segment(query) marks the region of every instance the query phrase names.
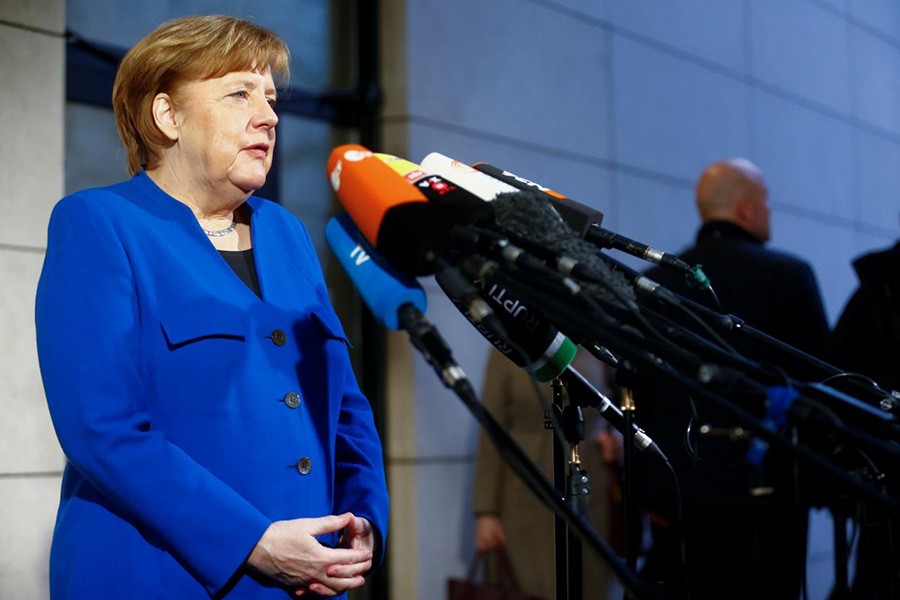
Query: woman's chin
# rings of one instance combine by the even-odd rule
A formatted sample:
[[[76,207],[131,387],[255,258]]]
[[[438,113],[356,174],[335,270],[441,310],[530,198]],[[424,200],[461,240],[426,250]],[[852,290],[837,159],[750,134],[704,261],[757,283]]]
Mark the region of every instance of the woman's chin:
[[[252,193],[261,188],[266,183],[266,173],[260,174],[247,174],[241,177],[235,177],[231,178],[231,183],[241,190],[246,193]]]

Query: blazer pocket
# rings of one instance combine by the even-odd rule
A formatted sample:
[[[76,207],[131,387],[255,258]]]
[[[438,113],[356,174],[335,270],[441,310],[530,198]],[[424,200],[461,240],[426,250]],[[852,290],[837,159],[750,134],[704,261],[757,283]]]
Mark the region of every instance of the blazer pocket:
[[[199,341],[217,339],[245,341],[247,336],[247,316],[231,307],[225,306],[212,300],[209,304],[199,305],[178,306],[162,313],[160,317],[160,326],[170,351]]]
[[[339,320],[333,313],[323,311],[319,312],[312,312],[311,317],[318,327],[320,333],[326,339],[338,340],[344,343],[348,348],[352,348],[352,345],[344,332]]]

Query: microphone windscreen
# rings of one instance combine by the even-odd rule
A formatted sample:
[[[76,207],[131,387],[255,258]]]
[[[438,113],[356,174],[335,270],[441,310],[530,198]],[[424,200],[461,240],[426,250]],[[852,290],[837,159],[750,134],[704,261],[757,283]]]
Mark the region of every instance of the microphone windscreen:
[[[481,162],[472,166],[478,171],[500,181],[508,184],[519,190],[536,192],[540,196],[546,194],[554,208],[579,237],[586,238],[589,231],[601,225],[603,220],[603,213],[600,211],[575,201],[549,188],[487,163]]]
[[[514,239],[525,240],[530,244],[544,248],[555,254],[568,256],[588,267],[603,277],[604,285],[586,282],[582,284],[593,293],[606,301],[621,306],[623,297],[629,300],[635,300],[634,291],[623,274],[611,268],[607,263],[596,256],[596,246],[579,238],[575,233],[561,218],[551,205],[547,196],[538,192],[523,191],[500,195],[492,202],[496,226]]]
[[[386,263],[366,241],[354,224],[346,212],[332,218],[325,227],[325,236],[327,242],[366,304],[377,319],[386,327],[393,330],[399,329],[398,312],[401,307],[407,304],[412,304],[421,312],[425,312],[427,304],[425,292],[415,280],[405,276]]]

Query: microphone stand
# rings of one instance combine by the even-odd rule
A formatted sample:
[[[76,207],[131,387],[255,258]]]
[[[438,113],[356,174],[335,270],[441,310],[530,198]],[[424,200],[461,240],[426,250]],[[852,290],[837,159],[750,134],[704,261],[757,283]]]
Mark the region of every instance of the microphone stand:
[[[570,403],[563,408],[563,382],[559,377],[551,382],[553,393],[553,404],[550,408],[557,414],[557,419],[545,421],[545,426],[552,427],[554,422],[560,424],[563,435],[569,446],[568,456],[560,442],[553,445],[554,480],[557,488],[566,490],[566,502],[575,512],[584,517],[588,516],[587,496],[590,492],[588,472],[583,470],[578,446],[584,439],[584,419],[581,406],[573,400],[569,389]],[[583,596],[583,551],[581,541],[570,532],[562,518],[558,514],[555,519],[556,565],[556,600],[581,600]]]
[[[629,361],[621,361],[616,373],[616,384],[618,388],[620,403],[620,408],[623,414],[625,423],[623,438],[623,469],[622,474],[623,508],[625,527],[626,564],[632,569],[636,569],[638,556],[640,551],[639,522],[634,500],[633,483],[634,437],[634,422],[635,405],[632,388],[630,382],[635,375],[633,368]]]
[[[556,600],[569,600],[568,580],[571,575],[567,558],[567,530],[561,516],[555,515],[554,522],[555,543],[554,544]],[[566,464],[564,449],[560,443],[554,443],[552,452],[554,483],[557,490],[567,489],[565,472]],[[562,385],[558,378],[551,382],[553,397],[553,402],[549,409],[556,413],[557,417],[556,422],[561,424],[562,416]],[[544,427],[553,427],[553,423],[547,420]],[[567,429],[562,426],[563,432]]]
[[[784,386],[799,393],[786,415],[794,425],[806,426],[800,431],[820,436],[817,441],[832,444],[832,453],[843,449],[876,455],[888,466],[900,464],[897,400],[883,393],[874,402],[865,402],[822,383],[791,379],[781,367],[756,363],[735,353],[716,335],[716,343],[652,311],[642,297],[639,322],[646,326],[649,321],[664,332],[665,344],[659,332],[615,321],[611,314],[627,316],[622,308],[595,296],[594,301],[602,306],[600,314],[560,302],[567,296],[546,291],[547,286],[533,282],[529,285],[508,275],[498,274],[505,284],[529,302],[563,332],[588,338],[608,346],[623,356],[668,376],[695,396],[710,401],[748,427],[763,450],[773,444],[823,471],[873,505],[869,508],[875,515],[887,515],[886,524],[877,523],[889,537],[893,522],[897,519],[900,494],[896,478],[881,480],[888,474],[880,473],[868,483],[858,474],[852,475],[835,463],[797,441],[776,433],[774,426],[755,417],[715,389],[750,392],[767,401],[763,404],[769,412],[768,391]],[[696,320],[701,317],[705,336],[715,329],[728,333],[736,332],[789,362],[793,373],[826,375],[826,381],[842,373],[838,369],[751,328],[736,318],[717,314],[668,292],[686,306],[678,306]],[[879,576],[890,587],[893,576],[890,566],[879,566]],[[873,396],[877,391],[857,386],[856,391]],[[651,293],[652,297],[663,303],[663,298]],[[637,290],[648,292],[636,281]],[[851,421],[857,427],[852,427],[841,419]],[[581,316],[579,312],[589,312],[589,317]]]
[[[480,402],[468,378],[452,357],[452,353],[434,326],[427,322],[421,314],[415,316],[411,310],[400,316],[401,326],[407,331],[413,345],[433,368],[445,386],[453,391],[475,418],[495,447],[499,455],[540,501],[564,521],[568,528],[583,542],[589,545],[611,569],[618,578],[625,590],[640,600],[655,600],[663,596],[647,587],[596,532],[583,516],[574,510],[560,495],[556,488],[543,476],[538,468]]]
[[[597,341],[653,372],[661,374],[686,389],[693,395],[712,403],[748,427],[758,438],[795,454],[884,508],[897,510],[898,500],[851,476],[831,460],[824,458],[818,453],[785,437],[743,408],[724,396],[716,389],[739,390],[764,398],[768,386],[784,384],[785,376],[734,353],[729,353],[693,332],[672,322],[663,323],[664,339],[643,333],[621,319],[610,315],[625,313],[624,307],[604,306],[609,311],[600,314],[586,311],[583,305],[563,302],[561,294],[544,291],[500,270],[493,276],[537,309],[563,332],[572,337]],[[861,431],[849,429],[841,423],[818,418],[814,424],[835,434],[842,434],[882,454],[894,464],[900,464],[900,454],[895,447]],[[826,386],[790,381],[801,393],[801,398],[809,396],[816,400],[834,400],[838,405],[847,403],[841,394]],[[792,408],[791,416],[802,422],[815,416],[814,404]],[[891,415],[883,415],[877,422],[891,424]],[[646,317],[658,320],[656,315],[648,313]]]
[[[568,335],[608,345],[624,357],[672,378],[696,397],[703,398],[750,428],[754,435],[748,459],[758,465],[771,443],[812,464],[892,513],[897,510],[899,497],[892,497],[887,488],[876,489],[797,441],[778,434],[775,429],[789,418],[792,425],[809,425],[803,430],[821,436],[817,441],[832,444],[832,453],[844,445],[876,453],[890,465],[900,464],[900,451],[892,441],[900,439],[896,421],[897,399],[879,399],[879,411],[864,402],[821,383],[789,377],[780,365],[756,363],[735,352],[715,330],[725,327],[728,333],[743,330],[739,320],[686,305],[679,297],[654,283],[641,276],[631,276],[633,291],[604,273],[589,286],[580,287],[571,279],[565,283],[517,261],[517,279],[501,269],[493,275]],[[777,353],[803,373],[827,371],[830,378],[841,372],[809,357],[780,342],[751,330],[750,338],[768,350],[765,356]],[[767,411],[763,421],[728,398],[735,395],[756,402]],[[647,295],[672,309],[677,306],[682,323],[655,311],[647,304]],[[839,414],[864,426],[852,428],[838,418]],[[595,254],[608,262],[616,262],[599,252]],[[685,316],[694,329],[684,326]],[[635,294],[643,294],[640,305]]]
[[[774,354],[788,365],[779,364],[779,368],[789,368],[799,380],[828,381],[845,374],[842,370],[820,359],[750,326],[734,315],[718,313],[701,304],[667,289],[605,254],[598,252],[597,256],[635,282],[635,289],[644,301],[653,301],[660,307],[681,311],[682,316],[689,313],[698,317],[709,327],[724,335],[734,335],[746,344],[761,348],[767,354]],[[897,423],[892,417],[900,416],[900,403],[896,397],[871,385],[865,386],[857,379],[848,379],[847,383],[853,393],[869,400],[864,402],[853,396],[831,390],[825,394],[833,398],[833,405],[849,416],[874,417],[877,421]]]

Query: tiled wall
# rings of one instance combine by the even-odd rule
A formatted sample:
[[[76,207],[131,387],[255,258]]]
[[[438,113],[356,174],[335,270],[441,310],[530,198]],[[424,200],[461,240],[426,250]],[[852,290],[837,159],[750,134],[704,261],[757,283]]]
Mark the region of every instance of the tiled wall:
[[[47,598],[47,568],[49,548],[64,461],[51,426],[38,371],[33,324],[34,294],[46,243],[46,225],[51,207],[61,194],[63,183],[63,126],[64,4],[62,0],[41,0],[32,2],[0,2],[0,77],[0,128],[4,138],[0,148],[0,246],[0,406],[0,594],[0,598],[35,600]]]
[[[468,162],[485,161],[507,168],[604,211],[604,226],[666,250],[678,251],[691,242],[699,222],[693,204],[693,183],[706,164],[718,159],[742,154],[758,163],[769,181],[774,246],[799,254],[814,264],[832,325],[856,283],[849,261],[866,250],[891,244],[898,233],[900,174],[900,5],[890,0],[512,0],[481,1],[385,0],[385,150],[418,161],[434,150]],[[417,547],[395,549],[401,556],[414,551],[417,562],[416,598],[440,598],[446,576],[463,574],[473,546],[469,496],[476,425],[458,400],[440,386],[427,364],[414,357],[415,401],[402,410],[415,413],[414,428],[397,434],[416,438],[408,454],[388,456],[416,483],[403,480],[408,489],[417,489]],[[486,345],[428,279],[423,281],[430,290],[428,317],[440,327],[475,384],[481,386]],[[817,516],[811,551],[811,598],[824,598],[831,580],[828,524]]]

